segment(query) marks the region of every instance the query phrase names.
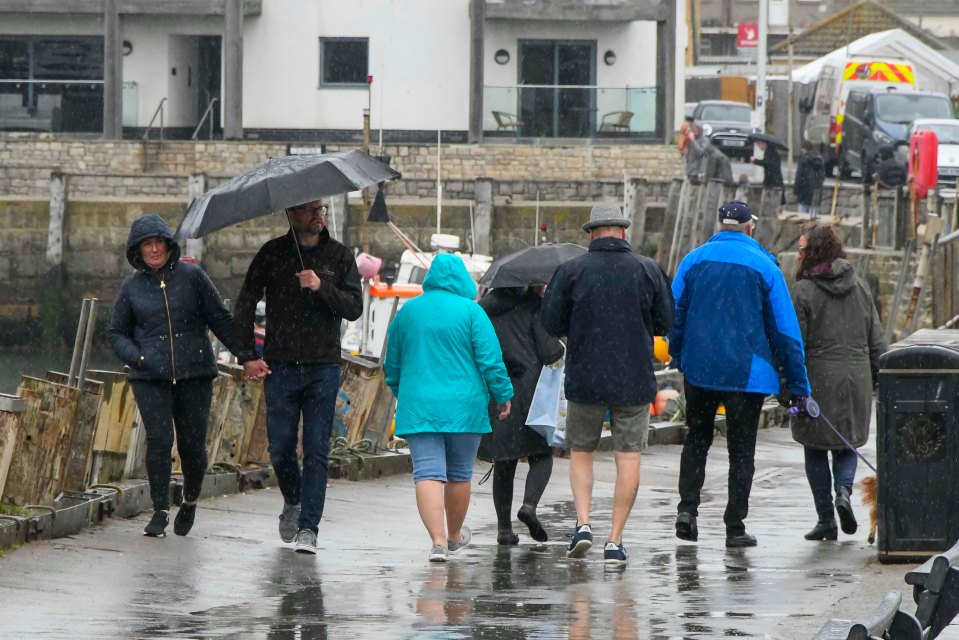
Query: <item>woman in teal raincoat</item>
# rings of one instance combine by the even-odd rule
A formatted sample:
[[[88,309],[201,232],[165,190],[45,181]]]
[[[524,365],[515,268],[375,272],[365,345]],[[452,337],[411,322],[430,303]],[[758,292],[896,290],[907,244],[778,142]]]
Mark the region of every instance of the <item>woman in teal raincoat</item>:
[[[482,435],[491,431],[487,409],[490,395],[500,407],[500,420],[508,416],[513,390],[503,361],[499,342],[488,316],[474,300],[477,290],[460,257],[442,253],[434,259],[423,283],[424,294],[403,305],[390,327],[385,364],[386,382],[397,398],[396,435],[407,439],[411,452],[418,510],[432,540],[430,562],[446,562],[448,553],[455,553],[469,544],[472,534],[464,524],[470,498],[472,471]]]

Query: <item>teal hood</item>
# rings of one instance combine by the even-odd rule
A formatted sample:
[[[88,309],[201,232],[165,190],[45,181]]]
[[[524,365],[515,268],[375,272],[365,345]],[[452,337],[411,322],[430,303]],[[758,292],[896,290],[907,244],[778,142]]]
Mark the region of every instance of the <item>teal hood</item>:
[[[472,300],[477,296],[476,286],[469,274],[462,259],[452,254],[439,254],[433,260],[430,268],[424,280],[423,285],[424,292],[427,291],[441,289]]]

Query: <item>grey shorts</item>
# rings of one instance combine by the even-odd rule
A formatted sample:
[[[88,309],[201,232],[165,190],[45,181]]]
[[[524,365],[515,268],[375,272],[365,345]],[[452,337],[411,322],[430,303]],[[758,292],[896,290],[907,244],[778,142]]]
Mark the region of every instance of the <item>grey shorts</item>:
[[[600,441],[605,413],[608,407],[610,413],[613,450],[619,452],[637,452],[645,450],[647,446],[650,411],[650,404],[621,406],[613,406],[580,404],[569,401],[567,409],[566,442],[572,451],[591,452],[597,449]]]

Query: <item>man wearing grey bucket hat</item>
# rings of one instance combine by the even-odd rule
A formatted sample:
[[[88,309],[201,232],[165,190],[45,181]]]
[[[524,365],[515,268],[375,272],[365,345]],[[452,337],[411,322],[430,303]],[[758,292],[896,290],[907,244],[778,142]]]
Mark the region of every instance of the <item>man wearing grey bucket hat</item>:
[[[583,229],[590,237],[589,253],[561,264],[549,284],[542,306],[542,322],[550,334],[568,339],[565,392],[568,403],[566,439],[571,451],[570,480],[577,512],[577,523],[566,555],[582,559],[592,545],[590,518],[594,453],[598,447],[605,414],[609,411],[617,471],[611,527],[603,555],[607,564],[623,564],[629,559],[621,538],[638,489],[641,451],[645,448],[649,417],[649,403],[654,399],[657,388],[652,366],[653,335],[665,335],[673,322],[673,300],[661,267],[653,260],[633,253],[625,235],[630,223],[617,205],[599,204],[593,207]]]

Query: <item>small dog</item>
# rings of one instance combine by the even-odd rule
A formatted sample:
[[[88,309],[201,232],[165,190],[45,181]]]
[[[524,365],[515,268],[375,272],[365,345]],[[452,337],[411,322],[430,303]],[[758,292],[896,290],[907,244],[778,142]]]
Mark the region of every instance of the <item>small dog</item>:
[[[868,537],[869,544],[873,544],[876,538],[877,524],[877,481],[875,476],[869,476],[862,479],[859,484],[862,495],[862,503],[869,508],[870,526]]]

